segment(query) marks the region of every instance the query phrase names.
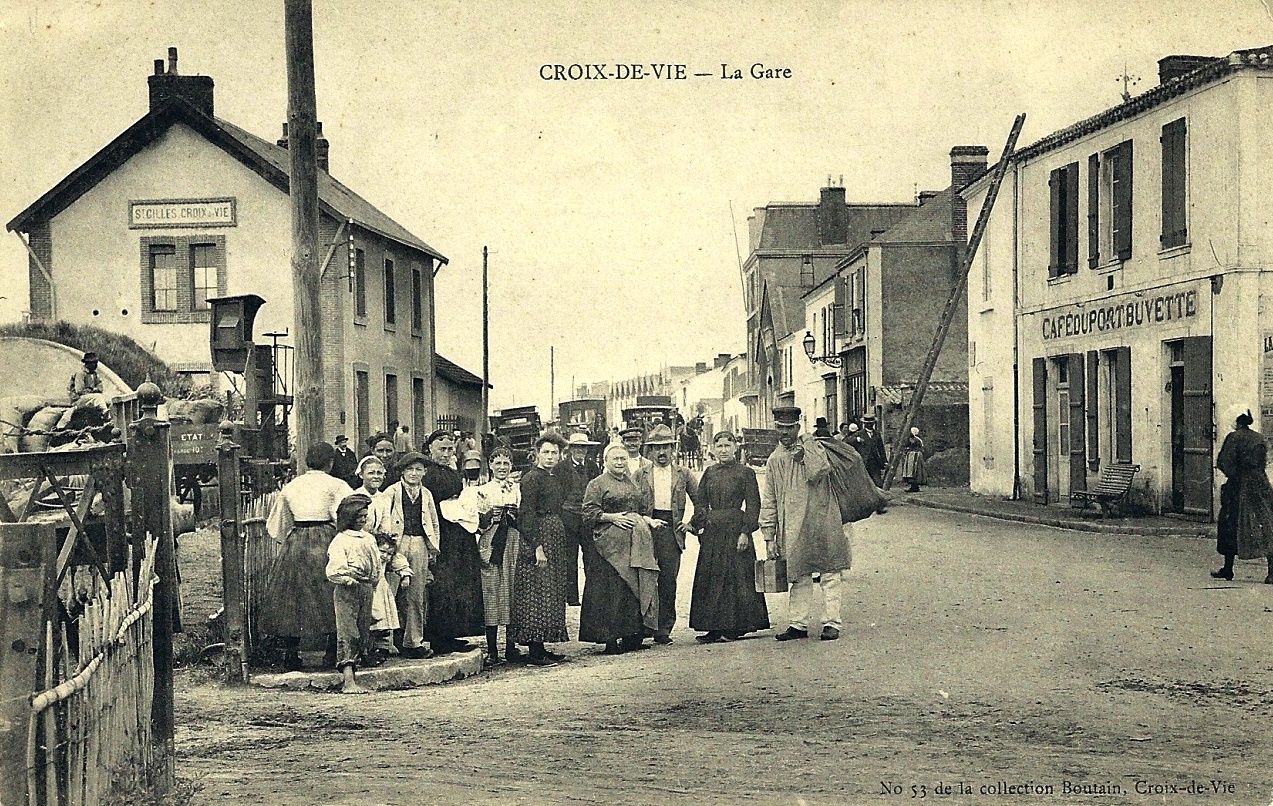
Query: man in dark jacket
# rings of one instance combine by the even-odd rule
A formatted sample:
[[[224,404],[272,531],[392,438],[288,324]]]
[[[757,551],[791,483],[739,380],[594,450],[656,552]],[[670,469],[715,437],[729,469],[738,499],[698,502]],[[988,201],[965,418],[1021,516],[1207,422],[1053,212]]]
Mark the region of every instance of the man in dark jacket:
[[[347,482],[351,488],[357,489],[362,483],[356,472],[358,461],[356,454],[349,448],[347,436],[342,434],[336,436],[334,442],[336,455],[330,475]]]
[[[868,473],[878,488],[883,486],[883,477],[888,465],[886,451],[882,437],[876,427],[876,417],[868,414],[862,418],[862,428],[860,441],[855,446],[861,454]]]
[[[580,551],[583,552],[585,575],[591,561],[592,547],[592,537],[582,518],[582,500],[585,489],[590,481],[600,475],[601,469],[588,453],[600,444],[591,440],[584,434],[576,432],[569,436],[566,458],[557,466],[568,470],[566,495],[562,509],[562,520],[565,532],[567,577],[566,582],[567,605],[576,606],[581,604],[578,567]]]

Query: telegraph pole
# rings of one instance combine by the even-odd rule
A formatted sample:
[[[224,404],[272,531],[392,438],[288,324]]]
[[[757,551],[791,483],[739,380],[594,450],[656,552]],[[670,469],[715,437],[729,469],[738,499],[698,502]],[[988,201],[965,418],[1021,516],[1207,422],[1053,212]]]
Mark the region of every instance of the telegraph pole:
[[[484,245],[482,253],[482,352],[483,356],[482,377],[482,435],[490,432],[489,421],[489,308],[488,285],[488,248]]]
[[[555,419],[555,411],[556,407],[555,396],[555,346],[550,346],[550,402],[549,419]]]
[[[285,0],[285,40],[288,87],[288,140],[292,236],[292,271],[295,362],[295,402],[298,461],[302,461],[309,446],[324,440],[325,415],[323,398],[324,382],[321,348],[320,274],[318,268],[318,248],[317,123],[311,0]]]

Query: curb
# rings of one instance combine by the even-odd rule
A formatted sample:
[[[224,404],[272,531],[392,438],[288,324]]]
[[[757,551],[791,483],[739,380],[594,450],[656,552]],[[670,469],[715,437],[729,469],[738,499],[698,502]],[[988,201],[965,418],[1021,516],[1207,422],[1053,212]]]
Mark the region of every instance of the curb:
[[[1037,516],[1021,513],[1003,512],[987,508],[942,501],[937,501],[911,496],[899,498],[902,503],[939,510],[983,516],[999,520],[1031,524],[1076,531],[1118,535],[1201,538],[1214,538],[1214,530],[1200,525],[1194,528],[1157,527],[1113,524],[1072,520],[1056,517]]]
[[[357,675],[358,683],[365,688],[375,691],[403,689],[438,684],[479,674],[482,670],[482,653],[479,648],[467,652],[419,661],[390,661],[388,665],[359,671]],[[311,672],[301,671],[252,675],[251,685],[273,689],[332,691],[341,688],[342,678],[341,672],[324,670]]]

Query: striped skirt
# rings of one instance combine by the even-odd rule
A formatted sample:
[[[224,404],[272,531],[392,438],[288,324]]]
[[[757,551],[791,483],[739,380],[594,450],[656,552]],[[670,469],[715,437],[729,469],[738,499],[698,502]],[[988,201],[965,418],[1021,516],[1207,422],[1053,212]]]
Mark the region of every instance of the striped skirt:
[[[510,528],[507,533],[507,540],[502,561],[499,565],[493,565],[483,560],[480,570],[483,598],[484,620],[487,627],[509,626],[511,618],[511,602],[520,541],[518,531]],[[484,557],[490,557],[489,547],[480,553]],[[483,544],[479,544],[480,551]]]

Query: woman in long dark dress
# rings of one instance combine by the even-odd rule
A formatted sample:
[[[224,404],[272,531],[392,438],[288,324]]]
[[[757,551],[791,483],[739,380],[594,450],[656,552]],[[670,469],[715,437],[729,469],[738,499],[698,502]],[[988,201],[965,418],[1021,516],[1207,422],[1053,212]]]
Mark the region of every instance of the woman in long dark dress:
[[[628,453],[621,443],[613,443],[605,450],[605,472],[587,484],[582,505],[583,517],[590,539],[584,544],[585,584],[580,616],[579,641],[606,644],[605,654],[614,654],[643,648],[642,632],[657,628],[657,564],[653,558],[653,541],[648,514],[652,504],[641,488],[628,475]],[[623,540],[624,531],[631,533],[630,539]]]
[[[920,485],[927,483],[924,453],[924,442],[920,436],[918,427],[912,427],[906,439],[903,447],[904,451],[901,473],[902,479],[908,483],[908,492],[920,492]]]
[[[689,620],[691,628],[706,632],[695,640],[704,643],[724,642],[770,626],[764,594],[755,592],[754,575],[756,556],[752,535],[758,528],[760,497],[755,471],[736,460],[737,442],[731,433],[723,430],[713,438],[713,450],[719,463],[706,468],[699,485],[699,497],[692,524],[699,532],[700,549],[695,572]]]
[[[454,469],[455,438],[445,430],[436,430],[426,441],[430,461],[425,470],[422,482],[437,503],[439,515],[439,551],[432,570],[434,578],[429,591],[426,635],[434,654],[443,654],[471,649],[474,645],[461,639],[470,636],[484,636],[485,630],[478,544],[472,533],[457,521],[467,509],[460,504],[459,497],[464,488],[462,476]]]
[[[1234,430],[1227,435],[1217,458],[1217,466],[1227,477],[1221,488],[1221,502],[1217,525],[1217,550],[1226,560],[1222,569],[1211,572],[1211,577],[1232,580],[1235,556],[1244,559],[1267,558],[1268,572],[1264,582],[1273,585],[1273,492],[1265,470],[1267,450],[1263,435],[1250,429],[1253,419],[1248,408],[1241,407],[1241,414],[1236,412]]]
[[[521,503],[518,512],[520,539],[517,570],[514,576],[510,635],[513,642],[529,646],[528,664],[546,667],[562,660],[564,656],[546,650],[544,643],[569,641],[566,625],[566,549],[562,510],[570,481],[566,469],[557,467],[566,441],[551,431],[535,442],[537,464],[521,478]]]

